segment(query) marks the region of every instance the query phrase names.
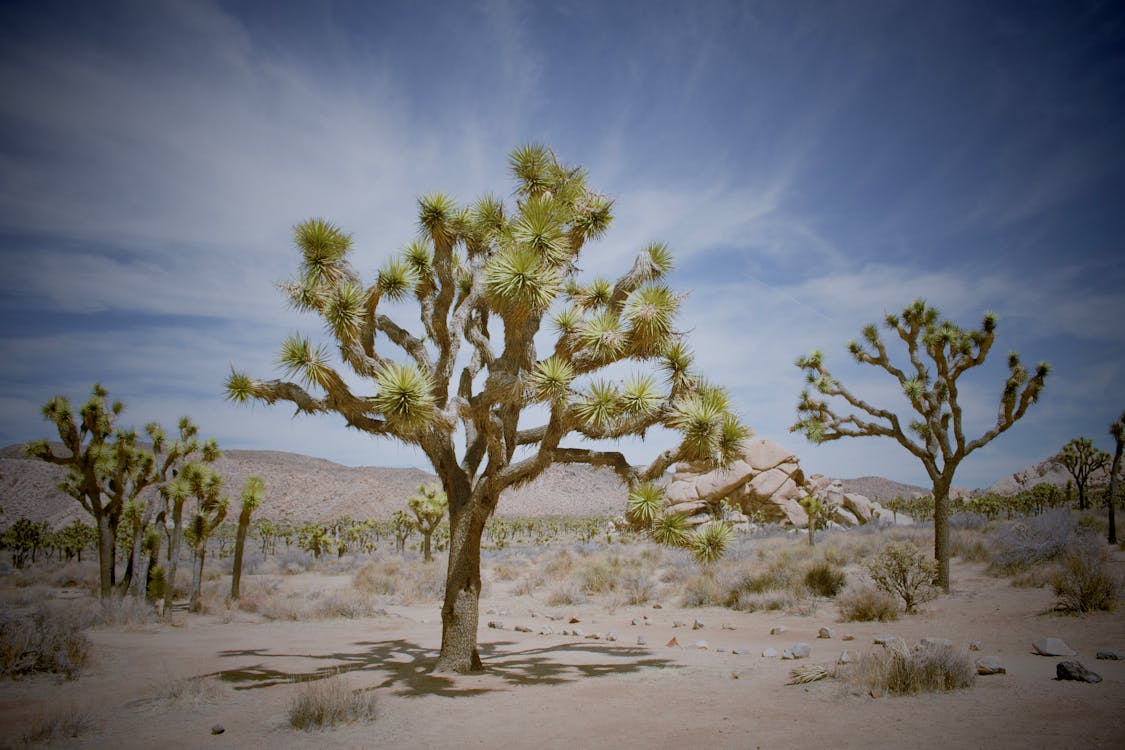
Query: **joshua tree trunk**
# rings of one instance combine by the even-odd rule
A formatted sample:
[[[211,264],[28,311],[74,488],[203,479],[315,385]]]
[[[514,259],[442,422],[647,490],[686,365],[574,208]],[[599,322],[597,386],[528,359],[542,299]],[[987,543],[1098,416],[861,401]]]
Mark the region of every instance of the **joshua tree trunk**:
[[[1115,516],[1115,509],[1118,487],[1118,474],[1120,467],[1124,444],[1118,439],[1111,467],[1110,480],[1107,499],[1108,513],[1108,544],[1117,544]]]
[[[230,597],[232,601],[238,601],[240,594],[240,583],[243,561],[244,548],[248,529],[248,523],[240,523],[237,530],[232,575],[232,584]]]
[[[115,582],[116,525],[108,515],[102,515],[97,518],[99,563],[99,597],[104,601],[108,600],[113,593]]]
[[[128,592],[139,601],[144,601],[147,592],[148,576],[151,565],[144,563],[144,540],[146,531],[149,527],[159,508],[159,498],[151,498],[146,504],[139,523],[139,527],[134,527],[131,555],[131,567],[133,575],[129,582]]]
[[[487,513],[479,501],[464,504],[459,511],[453,511],[451,502],[450,523],[451,528],[448,568],[442,617],[443,629],[441,651],[434,671],[464,673],[483,669],[477,648],[478,606],[481,588],[480,549]]]
[[[950,550],[949,527],[949,492],[951,480],[943,477],[933,482],[934,507],[934,553],[938,566],[938,574],[936,582],[947,595],[950,591],[950,581],[949,558]]]
[[[180,555],[183,535],[182,520],[182,503],[175,503],[173,507],[173,527],[169,542],[168,561],[163,602],[164,614],[168,615],[171,611],[174,595],[174,590]]]
[[[189,604],[190,611],[198,613],[201,609],[201,592],[202,574],[205,560],[206,546],[206,541],[204,544],[195,549],[191,594]]]

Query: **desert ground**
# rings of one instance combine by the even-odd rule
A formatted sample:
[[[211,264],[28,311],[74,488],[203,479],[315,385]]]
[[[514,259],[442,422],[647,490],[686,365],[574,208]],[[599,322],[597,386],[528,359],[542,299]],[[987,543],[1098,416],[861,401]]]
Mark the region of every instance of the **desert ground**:
[[[80,717],[79,737],[47,736],[51,746],[128,748],[455,747],[615,748],[639,747],[791,748],[796,747],[1121,748],[1125,742],[1125,662],[1094,659],[1098,650],[1125,648],[1125,620],[1119,609],[1078,615],[1055,612],[1055,592],[1033,568],[1019,577],[996,575],[987,562],[988,535],[961,531],[962,554],[952,561],[953,590],[890,622],[844,621],[834,599],[795,589],[748,596],[736,610],[712,602],[737,576],[806,566],[813,560],[834,560],[847,577],[843,592],[866,585],[862,559],[890,538],[907,538],[924,550],[933,530],[923,528],[827,532],[810,549],[803,536],[781,533],[740,538],[725,560],[704,570],[681,550],[656,547],[651,542],[524,545],[486,552],[479,638],[485,673],[470,675],[431,674],[440,643],[440,593],[444,562],[380,552],[320,561],[294,554],[249,561],[241,605],[231,607],[222,596],[229,584],[229,560],[209,568],[204,614],[193,614],[178,606],[167,621],[124,610],[85,629],[91,656],[75,680],[39,673],[0,680],[0,743],[22,747],[35,727],[66,717]],[[1007,672],[978,677],[968,689],[900,696],[859,687],[836,662],[845,650],[854,656],[883,649],[873,641],[888,634],[912,644],[929,637],[948,639],[966,657],[997,656]],[[98,612],[90,591],[94,568],[51,562],[4,576],[3,591],[6,612]],[[374,716],[311,732],[290,727],[288,715],[299,690],[330,679],[374,704]],[[1032,642],[1051,635],[1065,641],[1084,665],[1104,678],[1099,684],[1055,680],[1058,658],[1033,654]],[[792,668],[822,664],[833,674],[810,684],[788,685]],[[762,654],[802,642],[811,645],[810,657],[794,661]],[[1102,544],[1118,577],[1125,568],[1125,551]]]

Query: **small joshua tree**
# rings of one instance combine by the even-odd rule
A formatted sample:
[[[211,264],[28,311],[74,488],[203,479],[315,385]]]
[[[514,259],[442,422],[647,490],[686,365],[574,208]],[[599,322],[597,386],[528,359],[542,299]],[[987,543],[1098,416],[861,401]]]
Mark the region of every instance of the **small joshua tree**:
[[[985,313],[980,329],[964,329],[940,318],[937,310],[918,299],[899,315],[888,315],[884,323],[906,346],[907,364],[901,368],[893,362],[875,324],[863,328],[863,342],[851,341],[848,349],[858,363],[874,366],[894,378],[915,412],[907,422],[893,411],[867,403],[836,380],[827,369],[821,351],[799,358],[796,365],[805,371],[809,387],[801,395],[798,407],[799,421],[792,426],[816,444],[847,437],[879,436],[892,438],[922,462],[932,482],[934,502],[935,544],[934,556],[938,564],[938,585],[949,591],[949,493],[957,468],[963,459],[1013,426],[1038,399],[1049,371],[1047,363],[1040,363],[1032,374],[1025,369],[1018,354],[1008,354],[1008,376],[1001,391],[995,425],[975,440],[966,439],[963,429],[963,408],[959,401],[958,381],[966,372],[983,364],[995,340],[997,321],[995,314]],[[851,410],[838,411],[829,399],[841,399]]]
[[[836,508],[827,502],[812,496],[807,496],[799,501],[800,506],[805,510],[808,518],[808,523],[807,527],[809,546],[815,546],[815,530],[826,526]]]
[[[420,237],[382,267],[373,283],[365,285],[348,260],[353,238],[328,222],[314,218],[295,227],[302,269],[286,290],[296,308],[317,314],[325,323],[339,355],[296,334],[282,345],[281,361],[295,380],[261,380],[233,371],[227,381],[227,394],[236,401],[292,402],[301,414],[336,413],[348,427],[415,445],[428,458],[449,500],[450,538],[438,671],[468,672],[482,668],[477,648],[481,538],[504,490],[530,482],[556,462],[612,467],[628,486],[657,478],[679,461],[727,463],[737,455],[747,431],[732,414],[723,392],[691,371],[692,356],[673,323],[681,298],[664,282],[673,260],[665,245],[650,244],[618,279],[579,280],[580,255],[587,243],[604,235],[612,219],[613,200],[588,188],[584,169],[563,166],[548,148],[529,145],[512,152],[510,163],[517,182],[514,207],[488,195],[466,207],[438,192],[418,200]],[[658,426],[680,433],[681,441],[643,467],[634,467],[617,451],[567,445],[573,439],[613,440],[641,435]],[[383,303],[412,299],[420,319],[417,328],[406,328],[388,316]],[[618,382],[607,377],[606,369],[623,363],[659,365],[666,377],[663,385],[652,374],[638,373]],[[339,369],[342,364],[374,388],[371,394],[359,393]],[[547,322],[554,325],[553,341],[545,338]]]
[[[445,516],[448,509],[448,502],[444,492],[438,483],[419,485],[417,493],[408,500],[408,508],[414,516],[415,527],[423,536],[423,559],[427,562],[432,561],[431,540],[434,532]]]
[[[231,592],[230,597],[232,601],[238,601],[240,594],[240,582],[243,564],[244,548],[252,514],[264,498],[265,492],[265,484],[261,477],[252,475],[245,480],[241,495],[241,505],[236,538],[233,563]]]
[[[396,550],[400,555],[404,553],[406,542],[415,529],[415,526],[409,514],[400,509],[395,511],[392,515],[391,522],[392,531],[395,537],[396,546]]]
[[[189,496],[194,498],[196,505],[195,510],[190,519],[190,541],[194,554],[194,562],[189,607],[195,613],[201,609],[201,597],[202,575],[205,562],[207,541],[226,516],[230,498],[222,493],[223,480],[221,475],[209,468],[199,464],[193,464],[185,470],[183,480],[187,487]],[[167,586],[172,586],[175,580],[169,579]]]
[[[1125,411],[1122,416],[1110,425],[1109,431],[1115,442],[1115,448],[1110,471],[1110,481],[1107,500],[1108,514],[1108,544],[1117,544],[1115,513],[1115,506],[1117,501],[1118,487],[1118,477],[1121,467],[1122,452],[1125,447]]]
[[[1085,510],[1087,506],[1087,490],[1090,478],[1097,471],[1106,467],[1110,460],[1109,454],[1095,447],[1091,439],[1087,438],[1074,438],[1065,445],[1056,456],[1051,459],[1053,463],[1065,469],[1072,477],[1078,492],[1079,504],[1079,510]]]

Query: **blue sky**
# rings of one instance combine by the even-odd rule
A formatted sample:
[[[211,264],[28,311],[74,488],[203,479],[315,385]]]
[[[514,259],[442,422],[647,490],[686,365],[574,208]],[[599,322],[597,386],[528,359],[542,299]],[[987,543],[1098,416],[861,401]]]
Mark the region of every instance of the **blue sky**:
[[[922,296],[964,326],[993,309],[1001,316],[996,353],[1013,349],[1054,366],[1043,399],[1020,424],[962,464],[957,485],[985,486],[1087,434],[1108,450],[1107,424],[1125,408],[1125,32],[1123,7],[1113,3],[747,3],[473,3],[35,2],[0,6],[0,315],[0,444],[50,434],[37,408],[55,393],[81,400],[96,379],[125,401],[136,424],[190,415],[225,447],[298,451],[356,465],[425,465],[421,454],[345,430],[331,417],[294,419],[286,407],[234,407],[223,400],[222,383],[231,366],[273,378],[278,345],[294,329],[319,334],[318,322],[292,313],[274,286],[297,269],[289,229],[305,217],[326,216],[355,234],[357,266],[368,274],[415,235],[415,196],[440,188],[467,202],[486,192],[511,194],[505,155],[522,142],[546,142],[568,163],[586,165],[592,186],[617,198],[615,226],[582,257],[587,274],[615,275],[650,239],[668,241],[678,258],[672,284],[692,292],[680,315],[705,373],[730,387],[738,410],[757,433],[795,449],[807,470],[838,476],[873,474],[924,484],[922,467],[891,441],[868,439],[813,446],[788,432],[803,379],[792,360],[817,347],[844,382],[876,403],[897,400],[893,382],[850,364],[845,345],[862,327]],[[994,420],[1004,358],[996,355],[962,390],[973,433]],[[627,447],[637,463],[668,445],[667,435]]]

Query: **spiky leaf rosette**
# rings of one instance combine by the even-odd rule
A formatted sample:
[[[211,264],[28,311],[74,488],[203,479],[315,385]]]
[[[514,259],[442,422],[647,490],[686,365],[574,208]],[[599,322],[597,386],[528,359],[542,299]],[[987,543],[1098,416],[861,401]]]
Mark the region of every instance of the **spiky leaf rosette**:
[[[546,311],[561,290],[559,272],[529,247],[516,246],[506,249],[490,260],[485,269],[485,288],[497,310],[517,309],[527,311]]]
[[[709,565],[722,558],[733,539],[733,531],[730,525],[724,521],[711,521],[690,534],[687,541],[687,547],[700,565]]]
[[[328,328],[340,342],[350,342],[355,340],[363,325],[365,293],[356,283],[346,282],[331,290],[323,309],[323,316]]]
[[[660,363],[660,367],[666,374],[667,379],[675,393],[691,387],[695,382],[690,370],[694,357],[689,347],[682,340],[672,340],[662,353],[663,359]]]
[[[352,237],[325,219],[315,218],[297,225],[294,229],[295,241],[302,254],[302,264],[305,276],[316,282],[334,282],[343,276],[344,270],[342,263],[351,247]]]
[[[263,479],[257,475],[249,475],[243,486],[240,499],[241,501],[241,508],[245,510],[252,510],[257,508],[265,497],[265,484]]]
[[[436,192],[424,196],[418,200],[419,208],[419,228],[423,235],[428,237],[436,244],[447,248],[452,246],[457,237],[457,228],[459,213],[456,203],[453,198],[444,193]]]
[[[626,345],[628,336],[621,326],[621,322],[613,311],[605,310],[594,315],[586,323],[580,334],[580,339],[583,347],[587,349],[599,360],[605,362],[611,362],[620,356]]]
[[[618,391],[615,384],[607,380],[599,380],[592,383],[584,395],[583,399],[574,405],[575,412],[583,422],[595,428],[604,428],[614,421],[620,413],[621,404]]]
[[[649,349],[664,341],[671,331],[671,324],[677,310],[679,302],[676,296],[668,287],[661,284],[648,284],[633,291],[626,299],[623,310],[623,316],[628,320],[635,343],[646,345]]]
[[[383,296],[391,300],[400,300],[406,298],[413,290],[417,281],[415,273],[416,264],[406,257],[389,260],[378,272],[377,281],[377,287]]]
[[[537,364],[534,372],[531,377],[531,385],[535,400],[540,401],[553,402],[566,399],[570,392],[570,385],[575,376],[574,370],[571,364],[564,359],[553,356]]]
[[[726,411],[716,400],[697,393],[693,393],[677,399],[673,405],[672,414],[667,425],[681,433],[687,460],[692,461],[707,460],[716,454]]]
[[[569,239],[563,228],[568,212],[556,201],[545,196],[532,198],[524,204],[520,213],[512,223],[511,231],[513,239],[521,245],[531,250],[552,265],[556,266],[568,261],[572,254],[572,250]]]
[[[666,502],[663,490],[651,482],[640,482],[630,489],[627,502],[626,517],[634,526],[647,529],[656,521]]]
[[[510,166],[515,177],[519,180],[520,184],[517,190],[521,195],[534,196],[544,193],[550,188],[556,165],[556,161],[549,149],[539,144],[528,144],[517,148],[510,154]]]
[[[689,527],[684,515],[677,513],[664,513],[653,522],[652,531],[652,538],[659,544],[667,546],[681,547],[686,545],[689,537]]]
[[[664,395],[657,387],[652,377],[647,375],[637,375],[626,381],[620,395],[620,400],[624,413],[633,416],[646,416],[656,411],[664,399]]]
[[[331,369],[328,364],[329,352],[324,346],[313,346],[307,338],[294,334],[283,343],[278,359],[279,363],[283,366],[289,376],[297,376],[307,385],[315,384],[324,387],[329,380]]]
[[[389,362],[378,371],[375,377],[379,392],[372,400],[373,407],[384,416],[387,422],[407,433],[417,432],[430,424],[435,417],[435,405],[432,393],[432,385],[428,376],[412,363],[401,364],[396,362]]]

